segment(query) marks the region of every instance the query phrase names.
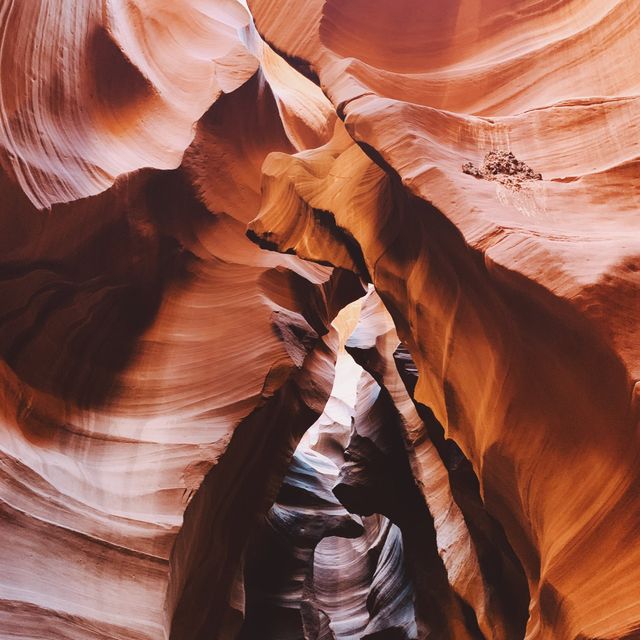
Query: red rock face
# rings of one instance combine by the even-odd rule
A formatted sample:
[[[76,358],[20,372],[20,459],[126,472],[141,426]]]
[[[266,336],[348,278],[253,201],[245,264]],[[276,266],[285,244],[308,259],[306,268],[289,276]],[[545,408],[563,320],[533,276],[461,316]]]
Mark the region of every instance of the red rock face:
[[[638,405],[640,288],[640,174],[638,166],[638,4],[635,0],[376,2],[327,0],[95,1],[0,2],[0,637],[4,639],[239,640],[423,639],[632,640],[640,637],[640,494]]]

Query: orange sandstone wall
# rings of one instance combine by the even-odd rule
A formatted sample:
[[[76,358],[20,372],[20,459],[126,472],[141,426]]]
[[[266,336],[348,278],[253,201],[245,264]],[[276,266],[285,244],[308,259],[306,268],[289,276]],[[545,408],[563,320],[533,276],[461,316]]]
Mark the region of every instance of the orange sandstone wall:
[[[640,495],[638,408],[640,287],[639,50],[640,6],[637,0],[424,0],[208,0],[37,0],[0,2],[0,537],[0,639],[199,640],[287,636],[312,640],[383,637],[530,640],[631,640],[640,637]],[[271,570],[262,549],[275,544],[288,569]],[[366,283],[374,289],[332,327],[337,312],[364,293]]]

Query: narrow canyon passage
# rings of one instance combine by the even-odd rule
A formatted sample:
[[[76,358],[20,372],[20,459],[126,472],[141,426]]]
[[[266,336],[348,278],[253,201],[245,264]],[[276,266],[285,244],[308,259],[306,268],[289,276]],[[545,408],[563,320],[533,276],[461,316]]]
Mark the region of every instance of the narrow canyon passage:
[[[395,384],[403,372],[409,389],[415,369],[406,351],[402,351],[391,321],[371,285],[367,295],[344,308],[333,322],[339,337],[335,377],[330,397],[322,413],[300,440],[275,502],[250,540],[244,564],[245,618],[240,638],[336,640],[383,639],[414,640],[427,637],[484,638],[523,634],[527,616],[528,593],[524,574],[500,527],[484,510],[471,467],[454,443],[446,440],[433,415],[423,406],[424,420],[411,408],[407,389],[385,386],[379,363],[370,373],[363,368],[372,364],[363,342],[384,330],[388,346],[396,342],[397,374],[385,378]],[[426,500],[415,480],[406,443],[408,421],[429,451],[423,472],[429,483],[423,490],[448,494]],[[464,581],[479,580],[492,592],[477,610],[465,598],[478,596],[461,590]],[[445,558],[462,539],[471,549],[454,567]],[[482,611],[481,631],[475,610]],[[393,399],[406,405],[400,410]],[[489,571],[482,573],[481,560]]]
[[[0,0],[0,640],[640,640],[640,64],[640,0]]]
[[[353,328],[346,320],[360,308],[360,300],[342,311],[334,322],[340,327],[340,344],[332,393],[322,414],[300,441],[275,503],[266,517],[266,526],[249,547],[245,578],[247,596],[246,617],[241,638],[255,638],[261,632],[265,638],[331,638],[349,640],[378,637],[384,631],[389,637],[417,638],[413,588],[405,572],[402,537],[399,528],[386,517],[367,508],[364,513],[351,503],[351,514],[334,494],[336,487],[352,486],[356,492],[375,492],[364,466],[368,462],[349,449],[355,439],[371,432],[362,423],[363,406],[374,401],[380,389],[344,349],[345,331]],[[353,476],[348,467],[354,464],[362,469],[356,484],[350,482]]]

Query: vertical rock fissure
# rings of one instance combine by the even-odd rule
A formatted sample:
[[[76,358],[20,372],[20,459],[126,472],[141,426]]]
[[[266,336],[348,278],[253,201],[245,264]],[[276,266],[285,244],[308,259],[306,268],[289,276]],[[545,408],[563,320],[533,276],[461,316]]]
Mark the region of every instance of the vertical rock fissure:
[[[470,462],[453,439],[446,438],[443,428],[429,408],[415,400],[414,393],[418,375],[416,367],[406,346],[400,343],[393,356],[397,369],[424,425],[446,468],[453,497],[460,507],[470,534],[478,550],[478,560],[481,570],[492,587],[495,602],[503,616],[512,620],[512,628],[518,637],[523,637],[528,616],[529,590],[524,570],[509,542],[502,526],[487,510],[481,497],[478,479]]]
[[[332,393],[322,415],[303,437],[297,448],[276,500],[256,532],[249,547],[245,571],[246,597],[246,616],[240,638],[327,640],[358,640],[366,638],[393,638],[412,640],[419,638],[414,586],[404,560],[405,536],[398,525],[383,511],[386,505],[381,502],[370,511],[341,497],[358,454],[357,442],[364,439],[357,430],[367,433],[368,410],[381,388],[344,350],[344,343],[357,318],[360,303],[356,303],[335,321],[342,338]]]
[[[450,638],[523,638],[527,617],[528,590],[523,572],[500,526],[485,510],[473,469],[456,444],[446,438],[429,409],[413,401],[416,370],[405,346],[399,343],[390,318],[372,288],[365,298],[345,308],[334,322],[341,337],[332,392],[322,414],[300,441],[273,506],[255,531],[245,560],[246,614],[240,638],[327,640]]]

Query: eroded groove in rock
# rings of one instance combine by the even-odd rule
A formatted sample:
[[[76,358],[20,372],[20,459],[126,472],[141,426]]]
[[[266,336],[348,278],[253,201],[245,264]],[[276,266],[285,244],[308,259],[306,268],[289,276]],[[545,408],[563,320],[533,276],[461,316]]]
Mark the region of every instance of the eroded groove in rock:
[[[522,637],[527,618],[529,597],[525,576],[499,525],[487,514],[478,492],[477,480],[470,465],[455,443],[444,439],[441,428],[427,407],[417,406],[418,414],[413,408],[396,366],[398,352],[402,350],[392,320],[375,291],[371,290],[365,300],[359,325],[347,343],[348,351],[384,386],[386,402],[393,402],[392,414],[397,412],[398,433],[404,435],[415,477],[424,495],[424,500],[433,518],[438,552],[442,558],[452,588],[475,616],[485,637],[500,638]]]
[[[477,0],[368,2],[351,0],[7,0],[0,2],[0,574],[0,635],[6,639],[147,640],[288,636],[297,640],[424,637],[547,640],[634,640],[640,633],[640,471],[638,449],[640,394],[640,225],[638,0]],[[349,348],[367,372],[350,363],[349,394],[332,387],[335,360],[344,367],[345,315],[330,329],[335,314],[363,292],[361,281],[370,281],[377,291],[351,309],[347,326],[364,309]],[[260,539],[283,561],[269,577]]]
[[[327,344],[309,357],[297,375],[280,389],[274,398],[255,411],[238,426],[222,458],[206,479],[185,514],[185,522],[177,541],[171,560],[172,579],[169,585],[169,606],[179,596],[172,626],[172,638],[202,638],[234,636],[240,627],[245,605],[237,590],[242,590],[241,576],[235,582],[246,540],[252,530],[256,513],[264,512],[273,501],[294,445],[320,412],[330,390],[335,353]],[[232,508],[239,500],[243,505],[243,509]],[[333,349],[336,341],[332,337]]]
[[[231,632],[242,616],[239,562],[252,518],[272,502],[295,443],[322,410],[331,387],[334,356],[323,338],[335,313],[363,290],[351,274],[262,251],[246,238],[243,220],[257,214],[256,199],[246,198],[242,209],[228,211],[206,198],[206,172],[193,165],[170,172],[144,171],[122,179],[101,195],[54,207],[49,215],[40,214],[10,178],[3,174],[2,301],[2,495],[3,570],[0,585],[3,638],[29,637],[94,638],[199,638]],[[254,104],[261,115],[256,124],[247,111],[247,123],[266,133],[253,143],[256,166],[273,149],[295,150],[323,132],[303,130],[313,125],[318,112],[310,108],[296,120],[295,103],[269,89],[262,74],[236,94],[225,96],[233,106]],[[207,147],[220,147],[219,129],[241,132],[222,104],[212,117],[218,131],[204,118],[188,156],[198,158]],[[259,192],[260,171],[254,168],[228,186],[230,192]],[[246,143],[224,157],[227,166],[242,165]],[[265,458],[250,443],[264,441]]]
[[[461,604],[448,583],[446,569],[438,553],[434,520],[414,480],[403,444],[396,410],[388,397],[368,374],[362,375],[352,436],[345,454],[346,461],[341,470],[340,481],[333,491],[351,511],[365,515],[382,513],[398,526],[401,531],[408,572],[414,585],[418,637],[444,638],[449,637],[478,638],[472,627],[467,629]]]
[[[341,348],[332,392],[322,415],[301,441],[275,503],[254,539],[246,562],[247,615],[241,638],[290,638],[352,640],[363,638],[392,637],[411,639],[418,638],[414,601],[416,597],[405,564],[403,534],[381,511],[389,506],[380,500],[372,509],[359,510],[340,490],[359,423],[369,416],[357,417],[370,402],[375,383]],[[348,319],[342,322],[342,343],[354,322]],[[393,429],[394,425],[378,425],[372,428]],[[410,485],[411,477],[407,466],[406,475]]]
[[[528,614],[529,592],[522,566],[513,551],[500,523],[487,511],[480,495],[478,480],[469,461],[454,441],[444,438],[444,431],[429,408],[419,403],[414,403],[429,437],[438,451],[448,473],[452,496],[462,512],[471,538],[475,547],[481,573],[489,588],[494,605],[509,623],[510,633],[515,637],[522,637]],[[393,355],[398,371],[411,397],[417,380],[417,370],[405,346],[400,343]]]
[[[319,638],[322,618],[330,619],[318,599],[314,566],[314,556],[317,545],[325,538],[332,536],[355,538],[363,533],[363,525],[359,518],[351,516],[330,492],[337,478],[338,469],[330,460],[303,445],[296,452],[276,502],[269,513],[261,535],[247,567],[247,616],[241,637],[249,639],[260,635],[266,638],[281,638],[294,637]]]
[[[301,247],[300,255],[325,263],[345,255],[341,236],[311,247],[300,218],[312,229],[310,208],[332,212],[337,228],[345,229],[359,244],[372,279],[410,351],[420,374],[415,391],[416,400],[432,408],[435,416],[473,464],[487,509],[499,520],[526,573],[532,600],[526,637],[616,637],[640,626],[635,555],[619,554],[605,542],[611,529],[630,542],[639,530],[636,411],[633,394],[639,360],[631,336],[637,332],[638,278],[634,266],[640,254],[635,235],[637,178],[632,177],[633,150],[611,145],[609,165],[594,163],[595,172],[585,169],[589,152],[565,132],[584,132],[583,144],[604,127],[627,126],[632,120],[633,100],[581,101],[488,120],[404,103],[402,77],[398,76],[396,99],[376,93],[374,84],[362,86],[357,71],[370,72],[356,60],[345,61],[311,37],[309,58],[353,137],[372,148],[380,166],[343,137],[339,126],[331,143],[303,155],[269,157],[265,165],[266,199],[252,228],[258,235],[269,233],[279,248]],[[546,177],[531,187],[544,190],[544,196],[505,193],[500,186],[465,175],[459,167],[493,149],[506,147]],[[291,34],[277,26],[277,13],[264,14],[268,1],[252,3],[259,30],[277,47],[296,56],[303,53],[287,41]],[[293,193],[275,213],[269,195]],[[536,138],[545,152],[536,155],[528,142]],[[613,183],[626,186],[612,194]]]

